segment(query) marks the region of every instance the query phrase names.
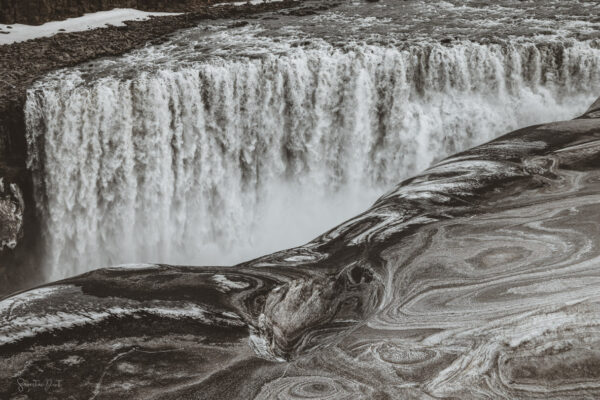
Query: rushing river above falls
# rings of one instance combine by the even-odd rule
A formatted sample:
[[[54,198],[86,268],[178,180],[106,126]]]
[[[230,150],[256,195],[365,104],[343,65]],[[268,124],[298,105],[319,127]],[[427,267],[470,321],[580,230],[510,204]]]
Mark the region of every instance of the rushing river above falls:
[[[166,43],[148,46],[116,59],[106,59],[56,72],[37,82],[29,91],[25,110],[30,151],[29,167],[34,171],[36,198],[43,225],[46,277],[54,280],[106,265],[136,262],[154,262],[196,265],[227,265],[300,244],[365,209],[392,186],[449,155],[487,141],[506,131],[533,124],[576,117],[584,112],[600,92],[600,22],[597,3],[573,1],[519,2],[448,1],[440,2],[384,0],[376,3],[341,2],[335,7],[305,17],[275,13],[241,21],[212,21],[171,36]]]

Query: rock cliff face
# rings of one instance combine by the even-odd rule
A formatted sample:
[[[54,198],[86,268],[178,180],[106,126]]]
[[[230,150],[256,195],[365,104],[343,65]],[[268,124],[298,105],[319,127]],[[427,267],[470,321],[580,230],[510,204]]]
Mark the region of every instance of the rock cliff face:
[[[19,239],[22,235],[23,222],[24,218],[24,210],[25,206],[22,193],[16,183],[5,183],[4,178],[0,178],[0,252],[6,248],[13,249],[15,248]]]
[[[102,269],[5,298],[0,304],[0,397],[16,398],[27,389],[28,398],[162,398],[252,399],[349,398],[355,399],[444,398],[477,399],[502,398],[536,399],[598,398],[600,394],[600,290],[600,106],[598,102],[578,119],[524,128],[444,160],[394,188],[363,213],[302,246],[268,255],[233,267],[179,267],[163,265],[134,265]]]
[[[37,25],[48,21],[65,19],[66,18],[80,16],[86,13],[107,10],[115,8],[133,8],[151,11],[192,11],[199,7],[213,3],[213,0],[98,0],[0,0],[0,23],[9,24],[19,23]],[[218,2],[228,2],[224,0]]]

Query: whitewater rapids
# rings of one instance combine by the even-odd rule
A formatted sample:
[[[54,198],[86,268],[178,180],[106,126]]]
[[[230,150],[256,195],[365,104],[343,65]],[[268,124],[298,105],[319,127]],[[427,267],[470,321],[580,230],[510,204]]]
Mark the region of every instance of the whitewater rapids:
[[[30,149],[30,167],[34,170],[38,203],[43,216],[49,278],[57,279],[98,266],[137,261],[192,264],[233,263],[309,240],[320,231],[359,212],[394,183],[429,166],[435,160],[490,139],[504,131],[539,122],[575,117],[589,104],[600,85],[600,50],[586,43],[568,46],[513,45],[509,46],[463,43],[451,46],[431,45],[401,49],[362,45],[346,51],[325,45],[316,49],[296,49],[286,54],[258,58],[211,59],[180,68],[136,72],[133,76],[107,76],[87,83],[79,70],[64,71],[44,79],[28,92],[26,116]]]
[[[290,26],[272,28],[269,20],[240,27],[204,26],[179,33],[165,44],[147,47],[120,58],[103,60],[54,73],[36,83],[29,91],[25,109],[29,155],[44,240],[44,269],[47,279],[58,279],[102,266],[135,262],[216,265],[233,264],[286,247],[299,245],[366,208],[392,185],[449,155],[494,138],[500,133],[535,123],[572,118],[582,113],[600,90],[600,52],[597,39],[577,40],[570,36],[534,37],[494,43],[463,38],[448,43],[413,35],[412,41],[389,40],[391,33],[369,43],[350,39],[343,45],[321,33],[289,33]],[[347,30],[348,19],[334,12],[313,17],[314,24],[293,20],[287,22],[324,27],[323,22]],[[354,23],[378,33],[386,19],[369,18]],[[448,3],[438,5],[449,13]]]

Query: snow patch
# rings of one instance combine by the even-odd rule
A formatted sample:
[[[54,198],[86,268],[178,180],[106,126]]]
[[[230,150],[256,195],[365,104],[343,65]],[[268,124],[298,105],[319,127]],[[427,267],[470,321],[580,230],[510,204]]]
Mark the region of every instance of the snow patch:
[[[149,19],[152,16],[162,16],[179,15],[182,13],[146,12],[134,9],[115,9],[111,10],[85,14],[83,17],[72,18],[62,21],[52,21],[39,26],[35,26],[20,24],[14,24],[10,25],[0,24],[0,45],[25,41],[42,37],[48,37],[65,32],[76,32],[105,27],[108,25],[123,26],[125,21],[130,21],[135,20],[140,21]]]
[[[212,277],[213,281],[217,283],[222,292],[227,292],[233,289],[244,289],[250,286],[245,282],[241,282],[229,280],[228,278],[221,274],[217,274]]]
[[[218,3],[213,5],[212,7],[227,6],[236,6],[251,5],[255,5],[268,3],[279,2],[284,1],[282,0],[247,0],[249,1],[228,2]]]

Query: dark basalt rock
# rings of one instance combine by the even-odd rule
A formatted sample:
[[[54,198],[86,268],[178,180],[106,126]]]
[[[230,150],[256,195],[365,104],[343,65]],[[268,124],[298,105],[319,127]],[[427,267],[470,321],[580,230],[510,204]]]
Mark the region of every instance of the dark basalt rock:
[[[205,399],[327,398],[380,399],[403,398],[552,398],[600,398],[598,367],[600,363],[600,241],[600,126],[599,101],[584,115],[576,120],[531,126],[444,160],[381,197],[369,210],[300,247],[283,251],[232,267],[196,267],[145,265],[106,268],[13,295],[0,301],[0,395],[4,398],[114,398]]]
[[[6,248],[13,249],[16,247],[18,241],[22,236],[23,230],[24,210],[25,206],[22,193],[16,183],[5,183],[4,178],[0,176],[0,252]]]
[[[161,11],[184,12],[196,11],[200,8],[217,3],[225,3],[232,0],[222,0],[216,1],[206,0],[85,0],[0,0],[0,23],[6,24],[15,23],[21,23],[33,25],[41,24],[45,22],[81,16],[86,13],[108,10],[115,8],[133,8],[150,11]]]

